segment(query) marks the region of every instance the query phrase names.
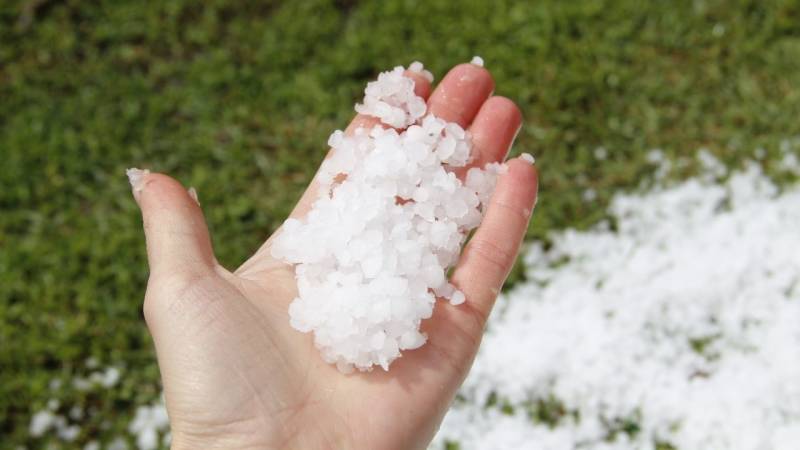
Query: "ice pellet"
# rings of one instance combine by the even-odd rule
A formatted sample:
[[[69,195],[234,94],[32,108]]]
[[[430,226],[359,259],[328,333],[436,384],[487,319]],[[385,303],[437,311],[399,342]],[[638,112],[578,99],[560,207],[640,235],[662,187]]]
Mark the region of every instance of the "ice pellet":
[[[535,163],[535,159],[531,154],[527,153],[522,153],[520,156],[521,159],[531,164],[533,164]]]

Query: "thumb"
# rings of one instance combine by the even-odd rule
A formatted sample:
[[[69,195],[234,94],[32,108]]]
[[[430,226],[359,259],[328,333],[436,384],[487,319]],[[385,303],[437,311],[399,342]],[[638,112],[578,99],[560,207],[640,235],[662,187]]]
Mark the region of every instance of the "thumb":
[[[214,268],[216,264],[208,230],[194,189],[187,191],[179,182],[168,176],[134,168],[128,169],[127,174],[131,183],[134,197],[141,209],[151,276],[162,277],[180,276],[189,277],[206,274]]]

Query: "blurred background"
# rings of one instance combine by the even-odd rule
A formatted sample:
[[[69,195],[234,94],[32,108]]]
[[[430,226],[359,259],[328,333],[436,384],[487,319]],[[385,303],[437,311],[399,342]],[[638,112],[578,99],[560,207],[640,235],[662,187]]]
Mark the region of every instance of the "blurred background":
[[[480,54],[496,79],[496,93],[512,98],[522,109],[526,120],[513,153],[533,152],[541,172],[541,197],[528,237],[546,240],[548,230],[588,227],[605,217],[608,200],[618,191],[639,188],[656,168],[646,155],[657,148],[676,163],[675,179],[695,174],[694,153],[703,147],[732,168],[752,157],[761,160],[768,173],[781,141],[800,134],[800,2],[794,1],[506,1],[389,0],[385,1],[143,1],[5,0],[0,7],[0,448],[90,448],[93,444],[136,445],[128,430],[138,406],[158,403],[161,388],[153,350],[141,313],[147,273],[141,222],[123,170],[131,165],[168,173],[198,190],[221,263],[232,270],[251,254],[288,213],[323,156],[330,131],[346,126],[366,83],[380,71],[420,59],[439,80],[450,67]],[[77,427],[65,432],[32,433],[34,412],[55,411]]]

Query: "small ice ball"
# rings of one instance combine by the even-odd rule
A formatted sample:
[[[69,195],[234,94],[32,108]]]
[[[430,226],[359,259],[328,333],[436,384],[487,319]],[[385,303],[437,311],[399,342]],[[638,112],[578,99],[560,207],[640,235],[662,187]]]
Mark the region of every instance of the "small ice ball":
[[[430,240],[433,245],[439,247],[444,247],[448,239],[450,231],[445,223],[441,221],[436,221],[431,225],[430,232]]]
[[[424,344],[427,339],[425,335],[417,331],[412,330],[406,332],[401,335],[400,340],[400,348],[407,350],[412,350],[418,348]]]
[[[455,291],[455,289],[453,285],[449,283],[446,283],[434,289],[434,293],[438,296],[442,298],[449,299]]]
[[[461,291],[460,290],[456,290],[452,295],[450,298],[450,304],[456,306],[464,303],[466,299],[465,294]]]
[[[377,331],[370,339],[370,346],[375,350],[382,349],[386,340],[386,333],[382,331]]]
[[[456,219],[463,218],[468,212],[468,207],[465,201],[459,198],[455,198],[451,201],[446,203],[445,208],[447,215]]]
[[[482,67],[484,66],[484,61],[482,57],[475,55],[477,56],[473,56],[472,60],[470,62],[471,64]]]
[[[430,286],[437,287],[441,285],[445,280],[444,272],[442,268],[436,265],[431,265],[423,268],[422,275],[426,283]]]
[[[434,78],[431,72],[425,69],[422,63],[418,61],[413,61],[409,66],[409,70],[420,74],[429,82],[433,82]]]
[[[430,190],[425,187],[418,187],[414,190],[412,199],[416,202],[423,202],[427,201],[430,197]]]
[[[535,163],[535,159],[531,154],[527,153],[522,153],[520,156],[521,159],[529,163],[529,164],[533,164]]]

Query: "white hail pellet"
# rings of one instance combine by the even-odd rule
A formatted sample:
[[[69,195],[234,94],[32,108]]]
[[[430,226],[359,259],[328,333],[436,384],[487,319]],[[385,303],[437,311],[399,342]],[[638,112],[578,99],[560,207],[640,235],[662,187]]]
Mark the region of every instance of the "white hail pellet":
[[[522,153],[519,157],[530,164],[534,164],[535,163],[535,159],[534,156],[528,153]]]
[[[428,82],[433,82],[434,78],[431,72],[425,69],[422,63],[418,61],[414,61],[409,65],[408,70],[417,73],[421,74]]]
[[[448,282],[446,273],[457,261],[467,233],[479,224],[496,182],[497,176],[506,170],[505,164],[489,164],[485,169],[470,168],[462,182],[452,170],[470,162],[471,142],[469,134],[456,123],[449,123],[426,113],[425,101],[414,94],[414,81],[403,76],[404,69],[398,66],[367,85],[364,103],[356,106],[358,112],[379,117],[384,124],[405,130],[385,129],[381,126],[356,130],[352,136],[336,130],[328,140],[333,153],[323,164],[317,176],[320,194],[307,216],[301,220],[288,218],[272,247],[272,256],[295,266],[298,296],[289,307],[290,323],[296,330],[314,333],[314,340],[326,362],[336,364],[340,371],[371,370],[377,364],[385,370],[403,351],[420,347],[428,338],[418,330],[422,320],[431,317],[437,296],[455,305],[465,302],[465,295]],[[410,70],[422,72],[422,64],[414,63]]]
[[[484,61],[481,57],[476,55],[477,56],[474,56],[470,62],[472,64],[482,67],[484,66]]]

